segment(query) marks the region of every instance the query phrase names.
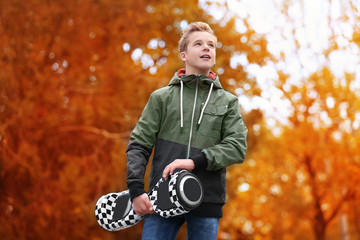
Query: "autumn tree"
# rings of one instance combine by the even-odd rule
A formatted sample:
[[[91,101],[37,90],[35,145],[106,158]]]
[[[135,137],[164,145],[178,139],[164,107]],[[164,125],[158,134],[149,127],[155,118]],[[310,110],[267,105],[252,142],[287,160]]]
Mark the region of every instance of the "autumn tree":
[[[236,31],[234,21],[230,19],[221,23],[208,14],[196,1],[110,1],[106,0],[94,1],[74,0],[54,1],[35,1],[5,0],[0,2],[0,150],[0,206],[2,210],[0,233],[2,239],[137,239],[141,233],[141,223],[130,229],[112,233],[106,232],[96,222],[94,214],[95,201],[104,193],[126,190],[126,164],[125,151],[129,136],[151,92],[161,86],[165,86],[175,71],[183,66],[178,57],[177,44],[181,28],[192,21],[205,21],[211,24],[219,38],[217,66],[214,70],[219,74],[225,87],[233,92],[247,84],[253,89],[247,95],[259,95],[259,89],[254,78],[249,78],[241,65],[230,65],[231,57],[241,52],[253,57],[248,61],[262,65],[269,56],[264,38],[250,29],[241,34]]]
[[[270,116],[254,111],[248,116],[248,120],[254,122],[251,137],[257,138],[255,142],[250,140],[253,147],[245,165],[241,170],[237,168],[231,169],[229,176],[233,181],[229,188],[231,200],[225,208],[227,213],[222,229],[224,238],[249,239],[346,239],[346,236],[358,237],[359,227],[357,223],[359,218],[359,210],[355,206],[359,199],[359,188],[357,183],[359,179],[359,133],[359,87],[355,69],[348,68],[337,70],[339,66],[334,66],[338,57],[352,57],[352,50],[359,52],[357,35],[359,15],[358,7],[353,0],[343,4],[338,17],[333,12],[336,5],[333,1],[326,1],[329,11],[325,13],[327,21],[327,42],[324,49],[317,51],[312,50],[312,43],[302,36],[306,24],[290,14],[300,5],[300,14],[305,15],[306,10],[302,2],[284,1],[279,7],[283,16],[285,27],[292,27],[287,36],[282,32],[286,41],[293,42],[294,49],[289,53],[284,50],[279,53],[277,60],[273,62],[277,72],[272,91],[282,98],[282,106],[273,108],[278,112]],[[289,113],[285,119],[275,116],[284,108]],[[295,60],[300,62],[295,69],[285,63]],[[337,26],[346,26],[354,32],[345,32]],[[359,58],[352,58],[356,62],[347,63],[358,67]],[[311,53],[311,57],[302,57],[301,52]],[[345,232],[337,226],[344,224],[348,230]],[[288,65],[291,70],[283,67]],[[233,214],[229,213],[233,209]]]

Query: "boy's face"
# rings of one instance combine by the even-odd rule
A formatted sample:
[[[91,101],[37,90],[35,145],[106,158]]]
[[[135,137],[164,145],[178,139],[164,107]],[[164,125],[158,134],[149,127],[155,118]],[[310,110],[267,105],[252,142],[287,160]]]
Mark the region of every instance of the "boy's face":
[[[207,32],[198,31],[190,34],[189,37],[187,49],[183,52],[180,53],[181,60],[185,63],[186,71],[186,75],[195,74],[203,74],[207,76],[209,73],[210,69],[214,66],[216,57],[216,42],[215,37],[211,34]]]

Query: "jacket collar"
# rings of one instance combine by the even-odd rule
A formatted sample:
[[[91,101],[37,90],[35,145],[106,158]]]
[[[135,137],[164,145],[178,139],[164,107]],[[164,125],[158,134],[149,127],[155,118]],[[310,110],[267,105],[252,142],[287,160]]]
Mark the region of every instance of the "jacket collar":
[[[178,69],[177,75],[178,73],[178,77],[182,77],[180,76],[185,75],[186,71],[186,70],[187,69],[183,68],[179,70]],[[217,76],[214,72],[210,71],[209,75],[207,76],[213,80],[216,80]]]
[[[194,81],[194,80],[196,76],[195,74],[187,75],[185,75],[185,69],[180,69],[180,70],[176,72],[168,85],[175,85],[180,84],[180,81],[183,81],[185,83],[189,82]],[[200,75],[199,74],[199,79],[204,83],[210,85],[211,85],[212,82],[214,84],[214,88],[222,88],[219,78],[215,73],[211,71],[209,75],[210,76]]]

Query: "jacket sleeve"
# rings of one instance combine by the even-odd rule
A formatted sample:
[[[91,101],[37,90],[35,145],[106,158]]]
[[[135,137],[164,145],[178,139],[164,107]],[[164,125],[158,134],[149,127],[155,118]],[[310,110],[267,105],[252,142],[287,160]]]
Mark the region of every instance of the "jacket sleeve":
[[[144,177],[147,164],[153,148],[155,144],[158,132],[160,127],[161,111],[161,104],[154,92],[150,97],[144,109],[140,118],[130,136],[130,142],[126,151],[127,161],[127,186],[129,190],[131,200],[145,192],[144,187]]]
[[[241,114],[239,110],[238,99],[234,98],[230,101],[228,110],[224,117],[223,121],[222,130],[222,139],[220,143],[212,147],[203,150],[207,160],[206,169],[212,171],[220,169],[236,163],[242,163],[245,158],[247,147],[247,129],[245,125]]]

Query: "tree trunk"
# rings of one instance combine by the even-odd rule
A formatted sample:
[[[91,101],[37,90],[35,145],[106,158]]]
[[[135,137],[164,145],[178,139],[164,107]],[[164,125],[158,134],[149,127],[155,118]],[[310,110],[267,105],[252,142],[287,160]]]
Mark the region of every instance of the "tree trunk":
[[[323,212],[321,208],[321,199],[319,195],[318,196],[316,181],[316,175],[311,163],[311,159],[312,160],[310,156],[305,156],[304,161],[305,164],[309,175],[313,198],[314,200],[314,209],[316,213],[314,218],[314,222],[313,229],[315,234],[316,240],[325,240],[325,235],[327,224]]]
[[[313,228],[316,238],[316,240],[325,240],[325,236],[326,230],[327,225],[320,207],[320,205],[318,201],[316,203],[316,210],[317,212],[314,220],[314,224]]]

